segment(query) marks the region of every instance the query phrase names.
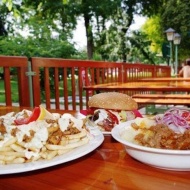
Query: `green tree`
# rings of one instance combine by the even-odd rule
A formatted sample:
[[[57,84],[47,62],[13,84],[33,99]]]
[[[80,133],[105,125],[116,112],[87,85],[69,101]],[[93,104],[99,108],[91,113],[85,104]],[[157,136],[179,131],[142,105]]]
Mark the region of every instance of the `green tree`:
[[[142,25],[141,31],[146,34],[148,39],[147,40],[151,41],[151,51],[155,53],[161,53],[161,48],[164,41],[164,40],[160,34],[163,33],[162,28],[160,26],[160,17],[156,15],[148,19],[147,20],[143,26]]]
[[[129,60],[127,56],[131,57],[131,48],[138,49],[137,45],[139,40],[136,35],[131,35],[129,29],[134,20],[134,14],[144,15],[150,17],[142,32],[146,34],[146,41],[152,41],[151,51],[147,51],[149,46],[145,47],[146,43],[143,44],[142,57],[146,56],[143,51],[148,52],[149,57],[155,56],[161,51],[162,43],[166,43],[166,38],[163,31],[171,26],[173,28],[182,35],[182,42],[180,46],[180,57],[183,58],[188,55],[189,39],[189,15],[188,8],[190,4],[188,0],[181,0],[177,1],[173,0],[169,1],[159,0],[151,0],[147,1],[141,0],[103,0],[105,1],[93,0],[90,1],[86,0],[37,0],[36,1],[30,0],[3,0],[8,8],[8,12],[4,11],[5,15],[11,13],[17,17],[17,18],[8,23],[9,27],[6,29],[9,34],[15,35],[15,25],[17,29],[23,30],[27,28],[34,40],[39,39],[41,43],[50,38],[53,42],[52,34],[55,34],[63,41],[69,42],[72,37],[72,30],[76,27],[77,19],[81,15],[84,19],[87,38],[87,49],[88,59],[92,59],[94,54],[95,54],[97,58],[99,53],[104,60],[120,60],[124,61]],[[131,46],[131,38],[134,37],[133,43]],[[3,23],[6,19],[3,16]],[[155,62],[155,58],[150,60]],[[149,59],[147,55],[145,59]],[[6,26],[8,22],[6,21]]]
[[[78,53],[74,47],[74,45],[66,41],[61,39],[61,37],[57,38],[48,38],[48,40],[40,38],[35,38],[35,40],[31,37],[25,38],[17,36],[18,37],[11,37],[1,38],[0,41],[0,54],[3,55],[23,56],[32,57],[51,57],[68,58],[72,58],[73,56],[77,56]]]
[[[175,0],[165,1],[165,7],[162,8],[160,15],[160,24],[162,28],[162,31],[164,31],[169,28],[173,28],[175,31],[181,35],[181,43],[179,47],[179,57],[182,61],[183,60],[190,56],[189,54],[190,40],[190,14],[189,9],[190,5],[190,1],[186,0],[179,0],[177,1]],[[162,37],[166,40],[166,36]]]
[[[42,8],[41,4],[36,10],[33,4],[27,7],[27,2],[23,0],[23,4],[18,4],[21,6],[17,6],[18,2],[14,4],[15,0],[12,5],[13,6],[10,12],[3,4],[5,14],[6,13],[17,12],[18,14],[14,17],[7,14],[4,16],[4,20],[6,20],[8,15],[10,18],[10,27],[7,28],[7,33],[8,33],[7,37],[2,37],[0,41],[0,54],[9,55],[24,55],[29,57],[33,56],[50,57],[55,57],[70,58],[77,55],[79,53],[75,49],[73,44],[69,42],[71,35],[69,28],[65,28],[63,33],[63,27],[60,28],[59,26],[53,18],[54,17],[45,17],[43,12],[41,12]],[[20,32],[27,33],[27,37],[23,37],[18,33]],[[7,20],[6,24],[8,25],[9,23]]]

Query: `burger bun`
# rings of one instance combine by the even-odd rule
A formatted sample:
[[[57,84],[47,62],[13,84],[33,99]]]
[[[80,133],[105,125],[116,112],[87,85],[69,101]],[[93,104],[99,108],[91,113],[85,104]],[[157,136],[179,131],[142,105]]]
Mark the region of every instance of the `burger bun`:
[[[88,102],[88,106],[91,108],[109,109],[116,110],[134,110],[138,109],[138,105],[136,101],[126,94],[117,92],[104,92],[106,93],[101,93],[94,95],[90,98]]]

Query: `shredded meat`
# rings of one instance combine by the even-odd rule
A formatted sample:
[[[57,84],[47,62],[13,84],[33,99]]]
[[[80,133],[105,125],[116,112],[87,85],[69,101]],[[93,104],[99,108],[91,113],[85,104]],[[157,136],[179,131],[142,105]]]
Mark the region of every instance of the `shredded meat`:
[[[28,118],[30,116],[28,115],[26,109],[25,111],[24,109],[22,117],[23,116],[24,118]],[[15,112],[15,114],[16,114],[16,113]]]
[[[23,140],[25,142],[30,142],[33,138],[35,134],[35,131],[31,130],[28,132],[30,132],[30,136],[24,135]]]
[[[4,125],[1,123],[0,124],[0,132],[2,135],[6,133],[6,129]]]
[[[51,124],[56,123],[58,122],[55,120],[50,119],[46,119],[46,122],[50,124],[53,123]]]
[[[76,127],[73,126],[73,122],[70,122],[69,126],[63,133],[61,130],[59,127],[59,126],[54,127],[52,126],[48,128],[49,138],[48,137],[48,142],[49,144],[53,144],[55,145],[60,144],[60,142],[62,139],[62,137],[69,135],[80,133],[80,129],[79,131]]]
[[[6,129],[3,122],[4,122],[4,119],[2,117],[0,120],[0,132],[2,135],[6,133]]]
[[[142,133],[139,133],[139,134],[135,136],[135,140],[141,145],[154,148],[168,149],[179,150],[190,150],[190,129],[187,130],[183,133],[177,133],[170,129],[165,125],[160,124],[156,124],[158,125],[152,126],[148,129],[143,129]],[[137,130],[137,125],[133,125],[135,130],[136,128]]]
[[[59,144],[63,135],[63,133],[59,128],[58,130],[53,132],[51,136],[49,136],[48,141],[48,143],[53,144],[55,145],[56,143],[56,145]]]
[[[76,134],[80,132],[76,127],[68,127],[67,130],[66,129],[63,133],[63,135],[67,135]]]
[[[16,134],[18,130],[19,129],[15,128],[11,130],[11,135],[15,137],[16,137]]]

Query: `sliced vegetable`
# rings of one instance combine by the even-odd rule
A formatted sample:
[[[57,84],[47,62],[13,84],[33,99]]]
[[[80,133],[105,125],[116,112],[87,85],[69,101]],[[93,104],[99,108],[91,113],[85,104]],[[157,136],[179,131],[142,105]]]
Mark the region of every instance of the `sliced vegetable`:
[[[188,122],[189,120],[190,122],[190,111],[186,109],[183,109],[173,108],[171,109],[170,109],[165,112],[163,116],[158,115],[156,116],[156,120],[159,124],[160,123],[168,125],[172,125],[173,124],[178,127],[190,128],[190,126]]]
[[[119,120],[118,120],[117,116],[114,115],[111,111],[107,110],[106,110],[109,114],[109,116],[111,119],[115,124],[119,124]]]
[[[40,107],[35,107],[31,115],[29,116],[31,117],[25,118],[19,118],[15,120],[14,121],[16,125],[20,125],[27,124],[33,121],[36,121],[38,118],[40,114]]]

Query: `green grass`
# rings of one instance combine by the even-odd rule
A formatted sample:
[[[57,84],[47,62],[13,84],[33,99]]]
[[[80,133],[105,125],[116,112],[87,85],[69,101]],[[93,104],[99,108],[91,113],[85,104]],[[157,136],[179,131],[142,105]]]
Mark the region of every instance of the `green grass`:
[[[17,80],[12,80],[11,83],[11,94],[13,102],[18,102],[18,85],[16,81]],[[4,84],[4,80],[0,80],[0,103],[5,103],[5,93]]]
[[[12,79],[11,82],[11,91],[12,101],[16,103],[18,103],[18,86],[17,81],[16,79]],[[1,79],[0,82],[0,103],[5,103],[5,93],[4,84],[4,80]],[[68,94],[69,96],[72,95],[71,82],[71,81],[72,80],[68,79],[69,80],[68,85]],[[59,88],[60,92],[60,96],[63,96],[63,84],[64,83],[60,82],[60,86]],[[54,97],[54,93],[52,93],[52,98]]]

